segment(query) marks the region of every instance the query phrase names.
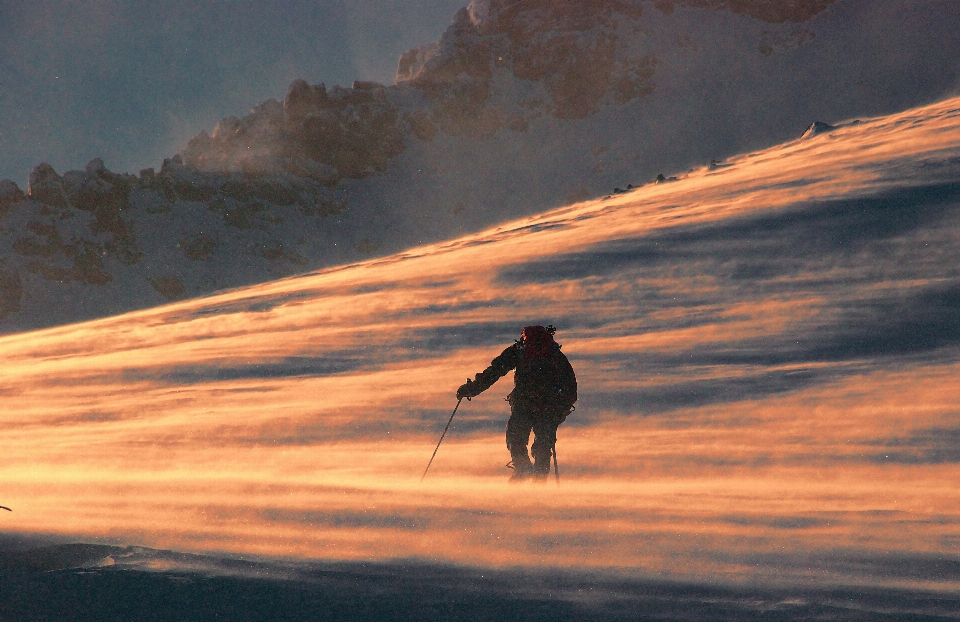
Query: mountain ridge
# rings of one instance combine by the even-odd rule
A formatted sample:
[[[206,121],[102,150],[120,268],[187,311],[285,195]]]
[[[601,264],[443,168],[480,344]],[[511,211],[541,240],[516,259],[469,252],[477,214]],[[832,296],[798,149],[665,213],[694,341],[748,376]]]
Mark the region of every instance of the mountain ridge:
[[[59,174],[44,163],[33,169],[26,193],[9,180],[0,181],[0,331],[9,332],[97,317],[390,252],[426,241],[443,239],[508,219],[608,192],[614,186],[638,183],[798,134],[813,120],[832,122],[881,108],[904,107],[947,95],[959,76],[938,72],[960,45],[960,38],[935,25],[949,3],[935,2],[913,10],[916,19],[905,28],[877,11],[910,8],[897,0],[815,0],[778,3],[716,0],[657,1],[601,0],[570,6],[534,0],[490,0],[461,8],[440,40],[402,55],[394,86],[358,81],[349,88],[293,81],[283,102],[268,99],[244,118],[226,117],[211,133],[200,133],[157,170],[145,169],[138,175],[112,173],[96,158],[83,170]],[[883,31],[905,30],[900,41],[846,35],[854,18]],[[851,79],[855,69],[832,66],[838,50],[860,58],[861,85]],[[903,67],[884,56],[904,40],[914,47],[899,45]],[[923,48],[923,63],[906,69]],[[933,54],[922,34],[938,43]]]

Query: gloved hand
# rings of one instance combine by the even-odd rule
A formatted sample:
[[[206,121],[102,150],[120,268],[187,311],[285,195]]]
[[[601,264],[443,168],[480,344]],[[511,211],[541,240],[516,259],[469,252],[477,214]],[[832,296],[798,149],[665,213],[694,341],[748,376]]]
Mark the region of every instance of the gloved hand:
[[[473,381],[468,378],[465,383],[457,390],[457,396],[458,400],[465,398],[469,399],[477,395]]]

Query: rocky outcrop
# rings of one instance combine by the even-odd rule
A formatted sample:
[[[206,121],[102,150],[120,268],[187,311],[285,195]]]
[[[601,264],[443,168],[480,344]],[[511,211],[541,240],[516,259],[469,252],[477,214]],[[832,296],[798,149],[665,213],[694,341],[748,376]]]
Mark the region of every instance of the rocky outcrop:
[[[349,89],[338,86],[328,89],[322,84],[312,86],[301,79],[292,83],[282,105],[274,99],[263,103],[242,119],[231,117],[222,120],[210,135],[203,133],[191,140],[181,154],[181,163],[190,169],[207,173],[225,173],[242,172],[253,175],[292,175],[326,186],[333,186],[343,179],[359,179],[383,172],[389,159],[403,152],[406,129],[397,107],[388,100],[384,86],[369,82],[357,82]],[[288,203],[296,202],[296,197],[290,196]]]
[[[807,128],[801,136],[801,139],[807,139],[820,134],[829,132],[837,128],[832,125],[819,121],[815,121]]]
[[[452,236],[565,203],[601,196],[625,179],[651,179],[739,153],[795,138],[812,117],[832,120],[890,112],[944,96],[959,79],[960,38],[946,24],[953,8],[946,0],[919,3],[908,21],[898,13],[906,4],[893,0],[857,5],[854,0],[472,0],[437,41],[410,51],[400,57],[394,86],[359,81],[345,87],[294,81],[282,101],[268,99],[245,116],[224,118],[209,134],[203,131],[157,169],[144,169],[137,175],[113,173],[98,159],[61,175],[46,163],[34,168],[25,193],[11,180],[0,183],[0,333],[110,314],[395,251]],[[865,25],[854,31],[846,27],[851,14]],[[859,59],[857,64],[833,62],[836,57]],[[829,10],[834,3],[848,3],[844,11]]]
[[[7,214],[13,205],[23,201],[26,197],[23,191],[12,180],[0,180],[0,219]]]
[[[278,172],[264,174],[233,171],[205,171],[185,164],[179,155],[165,161],[159,172],[147,168],[138,176],[110,172],[98,158],[82,169],[59,174],[50,165],[41,163],[32,173],[26,194],[9,180],[0,181],[0,320],[22,310],[25,294],[62,301],[57,289],[98,316],[98,300],[105,302],[100,309],[113,310],[121,299],[119,310],[157,304],[223,287],[290,274],[307,264],[304,258],[294,250],[312,224],[343,211],[345,203],[325,181]],[[83,318],[78,309],[64,309],[60,316],[68,320]],[[210,266],[204,279],[196,268],[197,264]],[[44,313],[61,309],[40,307],[30,311]],[[50,322],[49,318],[35,318],[42,325]]]
[[[125,265],[134,265],[143,258],[131,226],[126,217],[131,210],[128,200],[133,177],[114,174],[107,170],[98,158],[89,163],[84,171],[70,171],[62,177],[48,164],[38,165],[31,174],[27,196],[16,203],[23,224],[10,249],[25,260],[25,267],[28,272],[38,274],[47,280],[65,284],[73,282],[100,285],[110,282],[112,278],[104,265],[104,258],[109,255]]]
[[[30,198],[47,204],[54,207],[66,208],[66,199],[61,178],[48,163],[40,163],[30,174],[27,194]]]
[[[357,179],[384,172],[388,160],[403,152],[405,129],[401,123],[398,109],[388,100],[383,86],[375,83],[355,83],[352,89],[335,87],[329,92],[321,85],[312,88],[302,81],[293,83],[284,103],[284,132],[289,138],[287,142],[287,154],[294,159],[304,158],[332,168],[335,174],[343,178]]]
[[[290,175],[331,187],[346,179],[361,179],[384,172],[391,159],[401,154],[413,139],[430,142],[439,130],[454,137],[485,140],[504,130],[523,134],[541,116],[567,120],[587,118],[605,107],[617,107],[652,95],[658,88],[657,75],[663,63],[646,32],[643,17],[652,7],[668,15],[681,6],[710,11],[729,11],[772,24],[803,22],[819,14],[837,0],[656,0],[589,0],[574,3],[545,0],[475,0],[459,11],[439,41],[411,50],[399,58],[395,87],[356,81],[351,88],[311,85],[301,79],[292,83],[283,102],[268,99],[242,118],[225,117],[210,134],[200,133],[179,153],[186,168],[208,173],[244,173],[254,175]],[[755,47],[762,56],[802,45],[816,36],[811,30],[795,29],[789,32],[765,31]],[[210,187],[197,187],[197,192],[210,194]],[[411,88],[421,98],[408,98]]]
[[[505,125],[516,131],[525,131],[530,119],[545,113],[561,119],[583,118],[596,112],[602,104],[622,105],[631,100],[651,94],[655,88],[656,57],[639,49],[629,38],[630,31],[622,22],[642,17],[641,3],[622,0],[601,0],[583,3],[559,3],[540,0],[491,0],[487,2],[476,1],[460,11],[438,44],[412,50],[401,57],[397,75],[398,83],[408,83],[423,92],[430,103],[433,119],[445,132],[476,138],[488,137]],[[506,101],[496,93],[495,79],[499,73],[540,88],[543,98]]]

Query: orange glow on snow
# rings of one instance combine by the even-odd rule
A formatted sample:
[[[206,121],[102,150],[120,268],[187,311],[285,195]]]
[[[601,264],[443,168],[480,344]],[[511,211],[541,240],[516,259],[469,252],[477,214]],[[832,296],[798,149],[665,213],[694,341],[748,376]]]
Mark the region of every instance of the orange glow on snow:
[[[787,555],[799,560],[839,551],[960,553],[958,462],[884,457],[903,450],[892,442],[960,425],[960,362],[919,357],[890,368],[854,360],[676,363],[665,376],[647,367],[654,357],[694,356],[701,350],[765,353],[815,335],[838,315],[841,296],[806,283],[851,267],[837,265],[770,278],[781,290],[775,296],[747,286],[729,293],[705,273],[663,262],[627,280],[573,277],[515,283],[505,276],[511,267],[680,226],[703,225],[812,201],[859,196],[898,186],[904,162],[960,146],[960,129],[954,100],[933,106],[922,124],[906,127],[913,112],[836,130],[850,137],[842,149],[826,135],[733,160],[729,168],[696,170],[680,181],[575,205],[452,241],[397,255],[102,320],[2,338],[0,502],[16,511],[0,517],[0,529],[98,538],[172,549],[331,559],[420,558],[471,564],[623,568],[664,577],[720,577],[746,580],[769,572]],[[472,402],[464,402],[424,484],[418,481],[455,402],[456,387],[483,367],[529,322],[557,322],[559,339],[577,371],[584,404],[558,432],[562,484],[508,486],[503,436],[510,376]],[[658,409],[650,402],[631,403],[630,393],[734,382],[817,373],[832,380],[707,402],[688,390],[688,405]],[[632,297],[652,291],[702,300],[642,314]],[[922,287],[936,279],[913,277],[855,290],[864,300],[886,288]],[[803,581],[825,579],[800,563],[783,572]],[[560,319],[579,314],[602,321],[567,330]],[[469,324],[487,331],[445,343]],[[482,339],[502,326],[517,327],[497,340]]]

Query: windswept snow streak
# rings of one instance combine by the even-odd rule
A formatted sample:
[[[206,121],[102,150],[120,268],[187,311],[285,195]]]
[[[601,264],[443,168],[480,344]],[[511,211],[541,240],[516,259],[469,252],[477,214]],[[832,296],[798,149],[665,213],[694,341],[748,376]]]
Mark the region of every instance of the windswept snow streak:
[[[892,116],[865,120],[690,172],[675,182],[654,184],[392,256],[93,322],[5,337],[0,374],[3,500],[18,511],[0,517],[0,529],[117,539],[144,546],[331,559],[421,558],[487,566],[544,565],[627,569],[639,575],[683,578],[863,583],[958,588],[960,384],[960,98]],[[581,402],[558,436],[562,487],[506,486],[503,383],[462,407],[423,485],[417,482],[455,401],[455,388],[533,322],[553,323],[580,380]]]

